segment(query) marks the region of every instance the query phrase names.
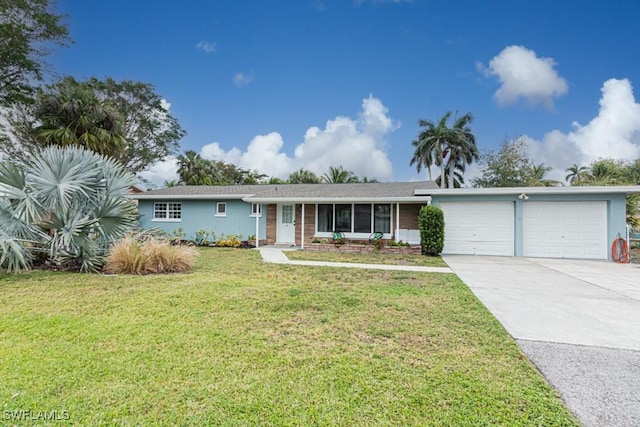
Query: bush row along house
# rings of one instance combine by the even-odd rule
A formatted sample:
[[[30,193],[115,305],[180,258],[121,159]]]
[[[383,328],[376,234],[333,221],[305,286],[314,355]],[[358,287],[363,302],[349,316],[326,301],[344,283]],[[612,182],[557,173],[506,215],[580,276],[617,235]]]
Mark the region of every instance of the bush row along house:
[[[466,189],[439,189],[433,181],[413,182],[339,184],[297,184],[210,186],[179,186],[140,193],[130,196],[138,200],[141,228],[159,228],[169,233],[181,226],[189,240],[201,229],[227,235],[254,236],[261,244],[305,247],[314,240],[332,239],[334,232],[342,232],[346,239],[367,241],[374,232],[382,232],[384,240],[420,244],[417,216],[422,206],[432,204],[443,208],[445,220],[445,241],[444,254],[463,254],[598,259],[610,259],[609,247],[618,235],[626,235],[625,210],[625,195],[640,192],[640,187],[545,187]]]

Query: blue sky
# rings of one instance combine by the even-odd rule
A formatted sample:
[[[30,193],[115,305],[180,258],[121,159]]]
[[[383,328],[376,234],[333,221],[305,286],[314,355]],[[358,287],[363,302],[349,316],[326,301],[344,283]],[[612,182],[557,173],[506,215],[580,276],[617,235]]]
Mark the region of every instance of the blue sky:
[[[181,142],[182,150],[193,149],[209,158],[220,159],[282,177],[302,166],[321,174],[331,165],[343,165],[354,172],[383,180],[401,181],[425,178],[409,165],[418,119],[437,120],[448,110],[474,114],[473,128],[480,150],[496,149],[506,136],[526,135],[533,158],[555,168],[556,177],[573,163],[586,163],[598,157],[640,158],[640,108],[631,89],[640,82],[640,32],[637,25],[640,1],[403,1],[399,0],[195,1],[92,1],[58,0],[58,11],[66,15],[74,45],[56,51],[50,60],[57,73],[83,78],[92,76],[152,82],[188,134]],[[147,176],[157,183],[173,178],[176,163],[170,160],[158,165]]]

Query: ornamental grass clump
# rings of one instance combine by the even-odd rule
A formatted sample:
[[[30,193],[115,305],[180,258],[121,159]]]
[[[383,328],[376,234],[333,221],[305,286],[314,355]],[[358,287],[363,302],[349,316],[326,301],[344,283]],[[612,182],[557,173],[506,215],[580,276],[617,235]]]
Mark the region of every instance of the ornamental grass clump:
[[[153,274],[179,273],[191,270],[195,266],[196,258],[199,254],[197,250],[190,246],[179,246],[171,245],[169,241],[157,239],[153,237],[142,240],[127,236],[114,244],[105,264],[104,272],[114,274],[134,274],[138,275]]]

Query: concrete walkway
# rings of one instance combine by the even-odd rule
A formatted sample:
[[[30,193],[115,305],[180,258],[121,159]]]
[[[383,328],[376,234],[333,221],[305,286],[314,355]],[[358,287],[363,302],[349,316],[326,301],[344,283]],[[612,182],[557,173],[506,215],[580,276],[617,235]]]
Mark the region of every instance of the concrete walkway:
[[[342,268],[357,268],[366,269],[387,270],[404,271],[423,272],[446,273],[452,273],[452,269],[445,267],[428,267],[420,266],[398,265],[372,264],[355,263],[333,262],[316,261],[290,260],[283,252],[297,249],[288,249],[269,247],[258,248],[262,257],[265,262],[282,264],[286,264],[308,266],[318,266]]]
[[[623,265],[600,261],[591,261],[461,256],[444,256],[444,260],[496,317],[516,340],[522,349],[555,389],[559,391],[566,404],[584,425],[589,427],[612,426],[640,426],[640,265]]]

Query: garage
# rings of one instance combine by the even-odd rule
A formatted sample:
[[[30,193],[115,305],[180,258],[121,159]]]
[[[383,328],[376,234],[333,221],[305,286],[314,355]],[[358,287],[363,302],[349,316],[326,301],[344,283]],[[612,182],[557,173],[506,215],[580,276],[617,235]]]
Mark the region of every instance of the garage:
[[[445,241],[443,254],[482,255],[514,256],[514,202],[493,202],[442,202],[438,205],[443,211],[445,223]]]
[[[527,202],[523,204],[523,256],[532,257],[591,259],[607,259],[607,207],[605,201],[594,201],[572,202],[556,201],[558,202]]]

